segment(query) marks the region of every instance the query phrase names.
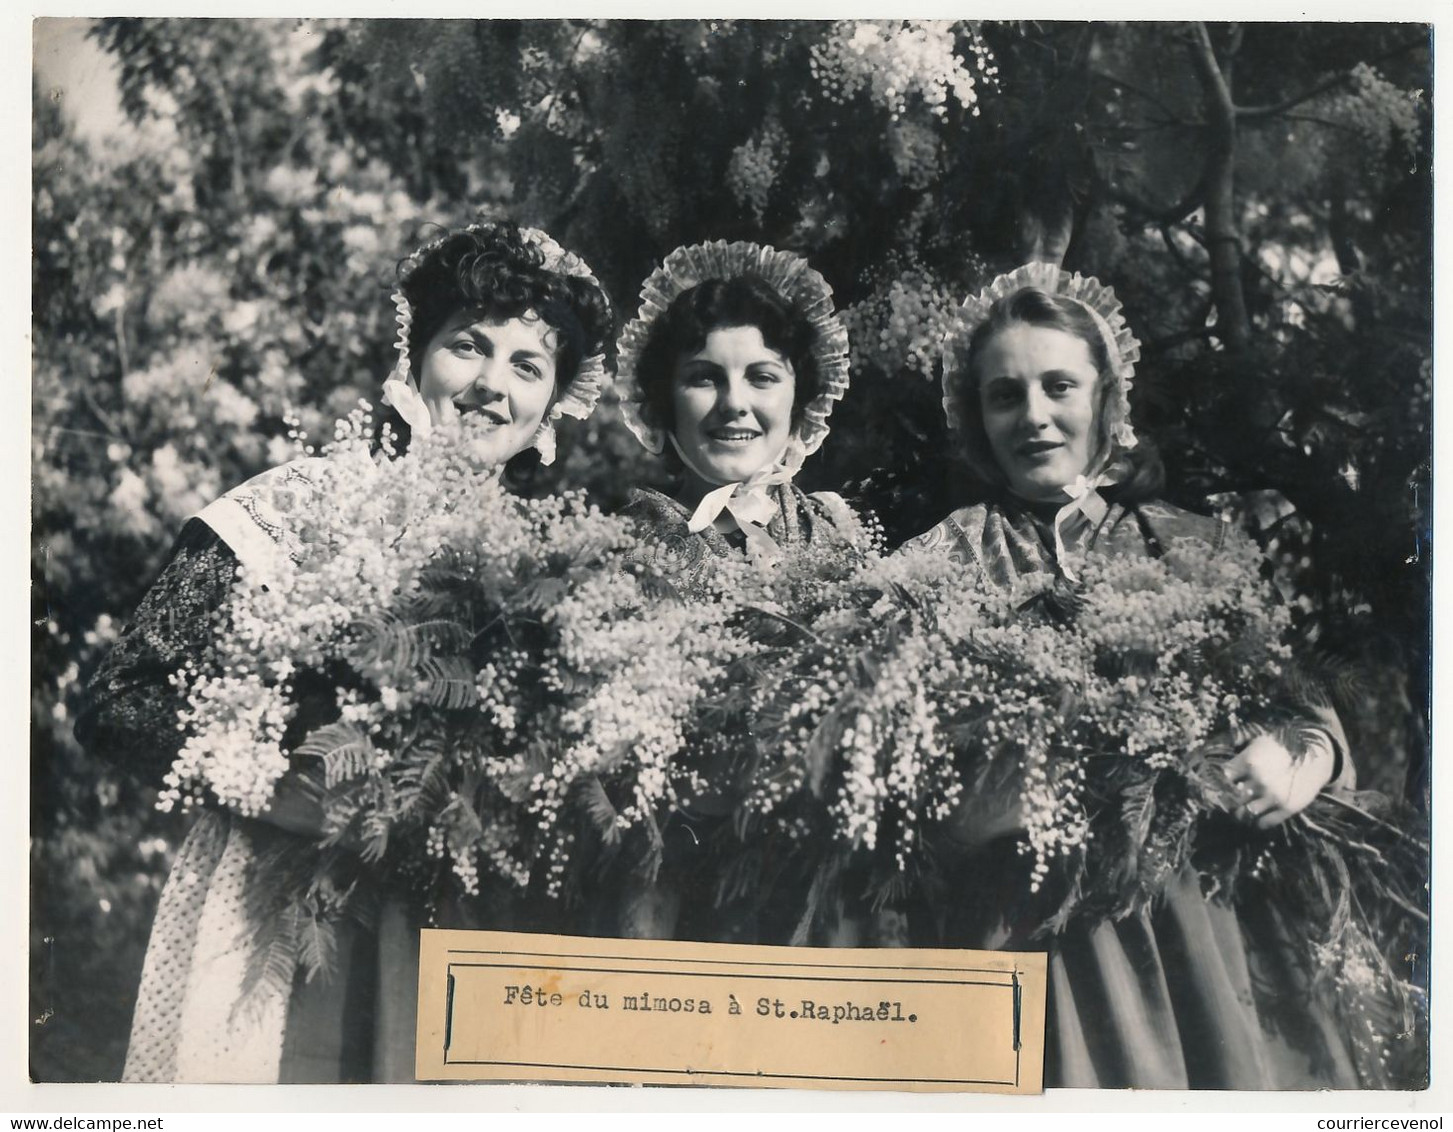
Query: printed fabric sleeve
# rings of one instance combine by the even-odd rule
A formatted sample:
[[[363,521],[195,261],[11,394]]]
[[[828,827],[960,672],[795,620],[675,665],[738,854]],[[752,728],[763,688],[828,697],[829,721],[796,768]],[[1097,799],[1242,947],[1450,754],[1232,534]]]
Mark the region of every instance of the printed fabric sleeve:
[[[171,560],[143,598],[128,626],[91,678],[75,728],[77,740],[94,755],[127,768],[145,781],[159,783],[179,750],[182,737],[176,723],[183,699],[169,680],[188,658],[200,655],[216,630],[217,616],[226,599],[238,566],[234,552],[204,523],[194,518],[184,527],[173,548]]]
[[[1331,748],[1334,757],[1332,777],[1324,789],[1343,790],[1354,790],[1357,786],[1357,774],[1344,728],[1334,708],[1330,706],[1298,705],[1307,715],[1306,725],[1302,731],[1303,742],[1309,745],[1319,745],[1324,743]]]
[[[967,508],[951,514],[930,529],[908,539],[895,550],[895,554],[929,553],[946,555],[952,560],[964,565],[978,564],[966,531],[959,521],[960,517],[969,513]]]

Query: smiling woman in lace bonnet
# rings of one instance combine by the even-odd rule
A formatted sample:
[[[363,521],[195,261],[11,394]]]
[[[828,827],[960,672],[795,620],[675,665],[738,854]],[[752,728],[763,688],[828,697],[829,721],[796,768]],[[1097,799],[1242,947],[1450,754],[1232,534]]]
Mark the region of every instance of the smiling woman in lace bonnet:
[[[269,894],[253,881],[261,857],[311,852],[322,832],[320,809],[298,771],[288,771],[263,819],[245,818],[220,808],[204,811],[186,835],[160,900],[142,973],[123,1079],[153,1082],[333,1082],[412,1079],[412,957],[418,933],[397,902],[382,901],[372,930],[341,924],[335,978],[296,984],[287,994],[288,971],[260,991],[249,979],[267,950]],[[384,384],[384,397],[414,436],[450,426],[472,414],[490,463],[502,463],[533,446],[547,464],[555,453],[555,423],[561,416],[588,417],[607,379],[602,350],[612,327],[609,301],[587,266],[541,231],[485,221],[440,235],[399,265],[396,364]],[[208,647],[240,563],[264,580],[271,570],[286,570],[316,510],[329,504],[313,487],[306,458],[260,474],[206,507],[182,529],[168,565],[91,681],[75,734],[89,750],[160,784],[183,740],[177,721],[184,704],[170,677]]]

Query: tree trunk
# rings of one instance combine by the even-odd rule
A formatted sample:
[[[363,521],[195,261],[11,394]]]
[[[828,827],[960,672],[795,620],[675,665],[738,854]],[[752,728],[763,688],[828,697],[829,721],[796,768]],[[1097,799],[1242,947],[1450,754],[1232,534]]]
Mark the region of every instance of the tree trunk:
[[[1192,23],[1188,48],[1192,63],[1202,89],[1207,130],[1205,225],[1212,287],[1217,313],[1217,334],[1228,349],[1239,350],[1249,344],[1251,333],[1240,273],[1241,248],[1235,204],[1234,183],[1236,140],[1236,113],[1228,78],[1217,59],[1205,23]]]
[[[1020,263],[1040,261],[1062,266],[1076,231],[1077,185],[1083,187],[1094,180],[1093,167],[1083,148],[1083,129],[1091,84],[1090,63],[1096,33],[1093,25],[1087,25],[1063,74],[1050,79],[1050,97],[1042,112],[1041,126],[1050,132],[1021,173],[1020,194],[1016,209],[1016,248]]]
[[[223,123],[229,155],[231,190],[236,207],[245,213],[250,204],[246,173],[246,157],[244,145],[223,78],[209,56],[203,56],[195,62],[196,74],[213,98]]]
[[[1021,202],[1017,218],[1017,241],[1018,259],[1020,263],[1043,261],[1062,266],[1074,229],[1073,202],[1067,191],[1057,198],[1051,198],[1048,193],[1039,192],[1036,204]]]

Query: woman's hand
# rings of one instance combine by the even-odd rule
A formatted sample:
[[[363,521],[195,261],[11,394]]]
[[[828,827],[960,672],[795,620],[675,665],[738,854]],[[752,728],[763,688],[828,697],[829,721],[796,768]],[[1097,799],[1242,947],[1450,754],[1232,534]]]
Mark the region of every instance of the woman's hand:
[[[1336,755],[1329,738],[1320,729],[1308,728],[1303,731],[1306,753],[1299,757],[1271,734],[1261,734],[1251,740],[1226,766],[1226,774],[1242,803],[1239,814],[1263,829],[1273,828],[1305,809],[1332,779],[1336,765]]]

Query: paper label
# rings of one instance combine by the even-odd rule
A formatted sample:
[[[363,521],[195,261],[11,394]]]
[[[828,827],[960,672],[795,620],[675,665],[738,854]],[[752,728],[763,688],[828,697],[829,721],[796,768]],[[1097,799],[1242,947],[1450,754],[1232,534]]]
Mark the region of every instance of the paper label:
[[[424,930],[421,939],[416,1073],[419,1080],[490,1080],[1018,1093],[1041,1092],[1046,978],[1045,954],[935,949],[798,948],[590,938],[500,932]]]

